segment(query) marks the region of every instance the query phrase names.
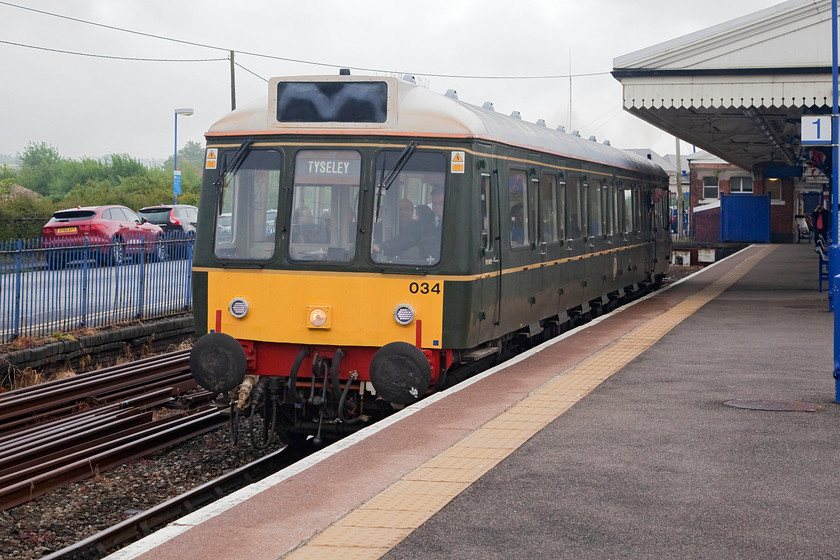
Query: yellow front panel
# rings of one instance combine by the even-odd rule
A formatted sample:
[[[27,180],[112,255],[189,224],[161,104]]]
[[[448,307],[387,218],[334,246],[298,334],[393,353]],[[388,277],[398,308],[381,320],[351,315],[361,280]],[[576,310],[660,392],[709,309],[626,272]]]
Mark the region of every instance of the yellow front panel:
[[[208,276],[208,327],[215,330],[217,310],[221,310],[220,330],[238,339],[317,345],[366,346],[378,347],[393,341],[416,342],[417,319],[422,321],[422,348],[440,348],[444,282],[434,277],[319,272],[231,270],[206,269]],[[409,304],[415,311],[415,321],[405,327],[394,320],[394,311],[399,304]],[[229,303],[236,297],[246,298],[250,310],[243,319],[235,319],[228,310]],[[322,328],[314,328],[307,319],[315,307],[325,309],[329,317]]]

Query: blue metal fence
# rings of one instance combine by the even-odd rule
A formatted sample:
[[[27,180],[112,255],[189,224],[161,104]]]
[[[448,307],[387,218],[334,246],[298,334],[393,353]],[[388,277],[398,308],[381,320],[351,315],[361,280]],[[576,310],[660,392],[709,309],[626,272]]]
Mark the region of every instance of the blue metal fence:
[[[191,274],[193,238],[169,238],[152,243],[128,238],[118,244],[84,242],[82,246],[44,246],[42,239],[0,241],[0,343],[7,343],[19,337],[38,338],[83,329],[110,326],[134,320],[157,318],[182,313],[191,309]]]

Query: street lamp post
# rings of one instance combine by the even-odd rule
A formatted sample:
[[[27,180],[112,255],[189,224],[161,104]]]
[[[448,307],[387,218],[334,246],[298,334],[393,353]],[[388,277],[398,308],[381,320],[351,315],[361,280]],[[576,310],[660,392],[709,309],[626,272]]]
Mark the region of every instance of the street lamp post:
[[[180,172],[178,171],[177,160],[177,153],[178,149],[177,138],[177,129],[178,115],[189,116],[193,114],[194,112],[193,108],[179,108],[174,111],[175,124],[174,131],[174,136],[175,144],[174,148],[173,191],[173,204],[177,204],[177,196],[180,194],[181,190]]]

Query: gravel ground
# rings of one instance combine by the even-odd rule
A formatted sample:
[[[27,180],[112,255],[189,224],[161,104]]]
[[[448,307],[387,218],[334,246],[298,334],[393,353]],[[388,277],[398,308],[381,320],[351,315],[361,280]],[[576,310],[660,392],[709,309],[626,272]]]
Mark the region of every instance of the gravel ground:
[[[0,557],[9,560],[26,560],[37,559],[81,540],[162,502],[213,479],[227,471],[242,466],[279,447],[277,439],[266,451],[253,451],[246,436],[241,436],[238,447],[232,446],[228,429],[224,428],[172,448],[52,492],[25,504],[0,513]],[[671,266],[665,282],[672,283],[702,268]]]
[[[40,558],[77,542],[149,508],[213,479],[230,470],[241,466],[277,449],[280,445],[276,439],[268,450],[254,451],[246,438],[241,437],[238,447],[232,447],[229,429],[225,427],[174,447],[55,491],[22,505],[0,513],[0,558],[11,560]]]
[[[668,284],[673,283],[702,269],[704,266],[677,266],[671,265],[668,270],[666,277],[664,280],[664,284]]]

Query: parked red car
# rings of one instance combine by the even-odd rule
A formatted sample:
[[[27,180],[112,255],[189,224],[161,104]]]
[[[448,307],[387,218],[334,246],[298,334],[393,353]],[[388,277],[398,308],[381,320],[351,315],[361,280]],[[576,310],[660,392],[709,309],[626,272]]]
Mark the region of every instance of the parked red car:
[[[46,256],[47,264],[52,268],[59,268],[71,261],[93,258],[104,264],[122,264],[128,256],[143,253],[157,260],[165,260],[167,253],[163,240],[163,231],[160,227],[141,218],[132,210],[124,206],[110,205],[109,206],[79,207],[57,211],[42,229],[42,246],[47,249]],[[88,250],[79,250],[87,244]]]

